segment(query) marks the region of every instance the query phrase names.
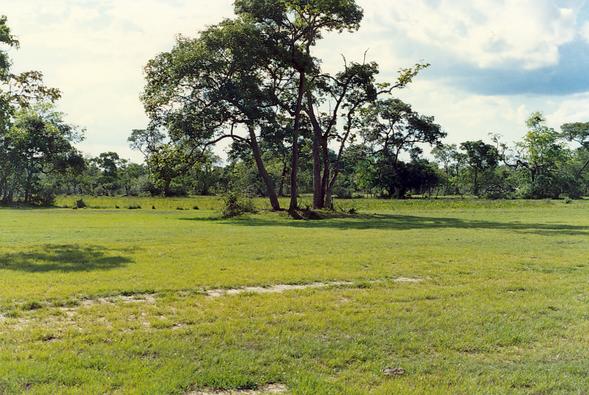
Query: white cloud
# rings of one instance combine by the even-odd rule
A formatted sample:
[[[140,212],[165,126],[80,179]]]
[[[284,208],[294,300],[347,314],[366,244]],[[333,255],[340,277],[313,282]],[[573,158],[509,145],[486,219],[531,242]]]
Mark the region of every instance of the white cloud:
[[[582,38],[587,42],[589,43],[589,22],[585,22],[581,28],[579,33],[581,37]]]
[[[391,2],[385,1],[367,2],[367,11],[378,13],[382,24],[401,32],[410,40],[428,46],[440,49],[462,60],[482,68],[497,67],[514,67],[528,69],[534,69],[557,64],[559,60],[559,47],[573,40],[576,35],[576,18],[583,1],[568,1],[565,8],[558,0],[413,0],[395,2],[394,6],[385,6]]]
[[[581,94],[575,94],[558,101],[552,101],[548,102],[549,108],[546,112],[547,120],[550,125],[555,128],[559,128],[563,124],[569,122],[589,122],[589,93],[583,93]]]
[[[475,95],[455,88],[442,82],[434,81],[418,80],[407,89],[399,92],[399,96],[404,100],[412,104],[414,109],[422,114],[435,116],[437,121],[448,134],[447,143],[458,143],[469,140],[487,139],[489,133],[497,133],[505,136],[509,141],[518,139],[523,135],[525,119],[534,108],[529,106],[525,97],[517,96],[508,97]]]

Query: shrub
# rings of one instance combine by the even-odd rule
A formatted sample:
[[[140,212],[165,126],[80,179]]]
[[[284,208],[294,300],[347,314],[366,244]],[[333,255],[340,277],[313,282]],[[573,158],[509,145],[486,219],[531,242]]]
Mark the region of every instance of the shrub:
[[[53,206],[55,202],[55,195],[51,189],[43,189],[39,191],[38,191],[36,195],[33,196],[31,201],[33,205],[41,206],[46,207]]]
[[[235,217],[240,216],[246,213],[257,213],[253,200],[249,198],[241,196],[234,192],[229,192],[224,199],[224,204],[222,214],[223,218],[231,218]]]
[[[333,192],[340,199],[352,199],[353,197],[353,193],[352,189],[344,186],[336,186],[336,187]]]

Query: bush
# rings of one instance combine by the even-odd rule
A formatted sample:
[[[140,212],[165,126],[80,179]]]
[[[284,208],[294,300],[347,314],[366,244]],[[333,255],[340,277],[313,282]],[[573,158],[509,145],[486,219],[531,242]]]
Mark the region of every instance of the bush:
[[[46,207],[53,206],[55,202],[55,195],[51,189],[42,189],[36,193],[32,198],[31,202],[33,205]]]
[[[240,216],[246,213],[257,213],[253,200],[249,198],[241,196],[233,192],[229,192],[224,199],[224,204],[222,214],[223,218],[231,218]]]
[[[335,196],[340,199],[352,199],[353,197],[353,190],[344,186],[336,186],[336,187],[333,192]]]

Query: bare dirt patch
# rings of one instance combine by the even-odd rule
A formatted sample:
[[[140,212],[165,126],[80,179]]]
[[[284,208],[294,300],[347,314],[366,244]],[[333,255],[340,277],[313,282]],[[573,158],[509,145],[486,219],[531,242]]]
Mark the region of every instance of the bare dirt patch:
[[[275,394],[279,394],[286,393],[288,390],[286,386],[281,384],[270,384],[255,390],[201,390],[187,393],[186,395],[254,395]]]
[[[137,294],[130,296],[122,295],[106,297],[102,297],[93,299],[87,299],[83,300],[80,304],[85,307],[90,306],[102,304],[130,303],[139,303],[156,304],[156,295],[152,294]]]
[[[279,284],[267,286],[252,286],[237,288],[202,289],[196,292],[211,298],[218,298],[226,296],[231,296],[243,294],[268,294],[310,289],[321,289],[333,287],[353,287],[357,285],[361,287],[360,283],[349,281],[332,281],[330,282],[318,282],[303,284]],[[81,308],[87,308],[102,305],[131,304],[156,304],[159,296],[157,293],[143,293],[145,294],[123,295],[118,295],[89,298],[83,298],[77,301],[75,305],[66,307],[58,307],[65,317],[64,321],[75,322],[75,316]],[[383,283],[387,281],[391,281],[395,283],[420,283],[425,280],[419,278],[397,277],[397,278],[386,280],[374,280],[362,282],[365,285]],[[29,318],[25,318],[13,319],[4,314],[0,314],[0,323],[12,324],[17,327],[24,327],[32,320]],[[55,308],[56,306],[46,301],[41,307]],[[181,329],[181,325],[173,329]],[[346,302],[342,298],[342,303]],[[55,316],[51,319],[56,320]]]
[[[348,281],[335,281],[333,282],[319,282],[304,284],[295,284],[291,285],[287,284],[281,284],[264,287],[262,286],[255,286],[238,288],[205,290],[204,292],[207,296],[215,298],[225,296],[244,294],[251,293],[257,294],[274,293],[281,293],[289,291],[324,288],[342,286],[352,286],[356,283]],[[391,280],[396,283],[419,283],[424,280],[417,278],[399,277]],[[375,284],[383,281],[381,280],[375,280],[367,282],[370,284]]]
[[[398,277],[400,278],[395,278],[393,281],[397,283],[418,283],[423,282],[423,279],[416,278]]]
[[[319,282],[307,284],[294,284],[296,285],[281,284],[265,287],[255,286],[239,288],[206,290],[205,293],[207,296],[215,298],[218,297],[243,294],[252,293],[256,294],[277,293],[281,293],[291,291],[309,289],[325,288],[335,286],[349,286],[354,284],[350,282],[338,281],[340,282]]]

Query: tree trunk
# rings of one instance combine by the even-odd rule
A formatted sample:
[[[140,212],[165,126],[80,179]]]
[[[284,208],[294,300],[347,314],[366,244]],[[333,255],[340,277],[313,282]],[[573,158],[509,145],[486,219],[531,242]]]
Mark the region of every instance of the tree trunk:
[[[577,172],[577,178],[581,177],[583,172],[588,168],[589,168],[589,160],[587,160],[583,167]]]
[[[266,187],[268,197],[273,210],[278,212],[280,209],[280,204],[275,190],[274,185],[266,169],[263,161],[260,148],[255,133],[254,126],[248,126],[250,138],[250,143],[258,171]]]
[[[27,176],[25,188],[25,192],[24,201],[25,204],[29,204],[31,200],[32,190],[32,177],[33,173],[29,169]]]
[[[313,209],[323,209],[325,204],[324,199],[324,192],[322,177],[322,158],[321,154],[323,131],[317,119],[314,111],[311,92],[306,92],[307,99],[308,113],[313,129],[312,155],[313,159]]]
[[[286,155],[285,156],[283,162],[283,169],[281,175],[280,185],[278,193],[278,196],[283,197],[284,195],[284,187],[286,180],[287,175],[288,177],[288,161]]]
[[[327,197],[329,186],[329,182],[331,175],[331,165],[329,157],[329,150],[327,138],[322,138],[321,142],[323,165],[323,176],[321,182],[321,199],[323,203],[323,207],[329,207],[331,196]]]
[[[325,207],[331,210],[335,209],[334,208],[333,199],[333,189],[336,183],[338,175],[339,172],[337,168],[335,168],[333,174],[333,176],[331,180],[328,185],[325,195]]]
[[[299,150],[298,142],[301,120],[302,104],[305,88],[305,71],[300,71],[297,100],[295,109],[292,142],[291,174],[291,196],[289,208],[291,215],[295,213],[298,208],[298,172]]]
[[[313,157],[313,209],[324,209],[324,197],[322,185],[322,171],[321,144],[321,140],[320,142],[322,136],[320,132],[315,131],[313,139],[312,153]]]

